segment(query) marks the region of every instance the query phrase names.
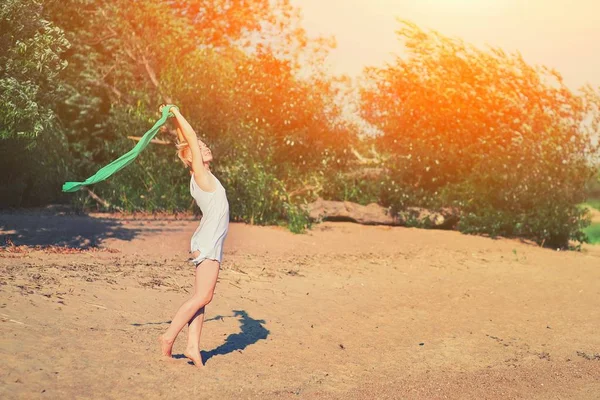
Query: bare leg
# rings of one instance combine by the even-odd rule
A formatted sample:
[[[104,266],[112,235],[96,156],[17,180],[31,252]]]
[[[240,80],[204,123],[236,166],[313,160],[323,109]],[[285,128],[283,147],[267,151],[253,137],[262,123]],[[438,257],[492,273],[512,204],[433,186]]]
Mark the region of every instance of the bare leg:
[[[161,351],[164,356],[171,357],[173,343],[180,332],[187,323],[191,321],[198,311],[208,304],[212,299],[219,271],[219,262],[212,260],[206,260],[196,268],[195,289],[193,296],[181,305],[174,317],[168,329],[159,339],[161,346]],[[196,333],[200,334],[201,328]]]
[[[195,315],[192,320],[188,324],[188,341],[184,355],[194,362],[195,366],[202,367],[203,365],[199,350],[199,341],[201,334],[204,318],[204,313],[205,307],[202,307]]]
[[[184,354],[186,357],[193,361],[194,364],[198,367],[202,367],[203,365],[199,350],[199,341],[203,324],[205,307],[200,308],[194,316],[188,323],[188,342]],[[195,286],[195,292],[196,290],[196,283]]]

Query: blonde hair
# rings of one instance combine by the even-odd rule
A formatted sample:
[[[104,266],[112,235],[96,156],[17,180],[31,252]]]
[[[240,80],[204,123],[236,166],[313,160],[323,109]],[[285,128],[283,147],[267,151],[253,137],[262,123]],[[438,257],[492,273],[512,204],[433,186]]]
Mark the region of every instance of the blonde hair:
[[[189,168],[192,164],[192,160],[193,160],[191,151],[187,142],[179,142],[181,143],[176,143],[177,153],[178,158]],[[207,147],[205,143],[198,139],[198,144],[199,142],[200,147]]]

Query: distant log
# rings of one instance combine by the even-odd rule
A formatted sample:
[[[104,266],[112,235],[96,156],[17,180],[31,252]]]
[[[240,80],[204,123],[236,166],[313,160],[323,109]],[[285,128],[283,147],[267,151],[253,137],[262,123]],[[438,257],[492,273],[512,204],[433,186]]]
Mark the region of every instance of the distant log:
[[[312,220],[348,220],[362,224],[375,225],[398,225],[397,218],[391,215],[388,209],[373,203],[365,206],[350,202],[330,201],[319,198],[315,202],[308,204],[307,209],[309,216]]]
[[[458,221],[456,213],[448,209],[436,212],[421,208],[414,207],[410,207],[398,213],[398,215],[392,215],[389,209],[374,203],[365,206],[350,202],[334,201],[329,201],[319,198],[315,202],[308,204],[306,208],[309,214],[310,219],[314,221],[321,221],[325,220],[334,221],[350,221],[366,225],[412,226],[419,226],[442,229],[452,228]]]

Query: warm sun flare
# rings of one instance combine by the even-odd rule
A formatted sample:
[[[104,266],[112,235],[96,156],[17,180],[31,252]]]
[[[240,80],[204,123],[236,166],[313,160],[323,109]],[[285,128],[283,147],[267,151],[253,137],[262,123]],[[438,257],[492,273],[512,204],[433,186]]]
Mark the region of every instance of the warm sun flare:
[[[600,84],[600,31],[600,25],[596,23],[600,10],[600,2],[593,0],[553,1],[533,0],[526,2],[515,0],[425,0],[413,1],[381,0],[293,0],[294,4],[302,8],[306,29],[313,35],[334,35],[339,46],[331,56],[330,61],[335,72],[357,75],[365,65],[379,64],[391,59],[390,53],[398,51],[398,43],[393,32],[398,28],[396,18],[409,20],[425,28],[435,29],[445,35],[457,37],[479,46],[492,45],[511,51],[519,50],[530,63],[542,64],[555,68],[561,72],[570,86],[578,86],[585,83]]]
[[[600,87],[576,88],[586,82],[600,84],[600,0],[0,0],[0,399],[12,399],[340,399],[600,399]]]

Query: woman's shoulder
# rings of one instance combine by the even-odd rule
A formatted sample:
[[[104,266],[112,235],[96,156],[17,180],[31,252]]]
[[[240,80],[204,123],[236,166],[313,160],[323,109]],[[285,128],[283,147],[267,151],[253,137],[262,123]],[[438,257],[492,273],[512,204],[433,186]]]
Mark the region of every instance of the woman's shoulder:
[[[192,173],[191,181],[193,185],[197,187],[201,191],[207,193],[214,193],[220,184],[214,175],[209,171],[205,170],[205,171],[196,172],[196,171]]]

